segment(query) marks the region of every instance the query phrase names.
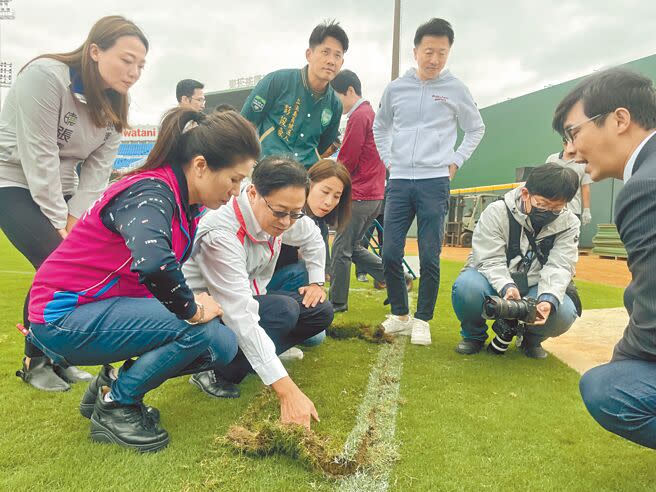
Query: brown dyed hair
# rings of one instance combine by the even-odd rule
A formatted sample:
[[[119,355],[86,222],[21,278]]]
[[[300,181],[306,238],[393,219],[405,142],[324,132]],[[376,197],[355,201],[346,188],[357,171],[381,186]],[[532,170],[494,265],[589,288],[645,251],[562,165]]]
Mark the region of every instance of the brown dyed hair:
[[[342,232],[345,228],[350,220],[351,216],[351,193],[352,189],[350,173],[343,164],[331,159],[321,159],[310,168],[308,172],[309,179],[312,186],[332,177],[337,177],[343,184],[343,191],[337,206],[328,214],[325,217],[326,222],[332,226],[337,225],[337,231]]]
[[[144,165],[132,172],[132,174],[154,169],[166,164],[182,167],[199,155],[204,157],[209,168],[213,170],[228,168],[245,159],[257,159],[260,154],[259,140],[254,126],[245,118],[235,111],[229,111],[207,115],[197,111],[180,108],[173,108],[164,115],[157,140]]]
[[[59,61],[80,72],[86,100],[89,107],[92,120],[97,127],[102,127],[112,124],[118,133],[129,126],[127,121],[128,109],[128,99],[127,94],[120,94],[112,89],[103,90],[103,81],[98,69],[97,63],[90,57],[90,45],[95,44],[103,51],[110,49],[121,36],[133,36],[138,37],[148,52],[149,46],[147,38],[135,24],[121,16],[106,16],[97,21],[90,30],[87,38],[81,46],[73,51],[64,53],[44,54],[32,59],[21,70],[34,61],[41,58],[50,58]]]

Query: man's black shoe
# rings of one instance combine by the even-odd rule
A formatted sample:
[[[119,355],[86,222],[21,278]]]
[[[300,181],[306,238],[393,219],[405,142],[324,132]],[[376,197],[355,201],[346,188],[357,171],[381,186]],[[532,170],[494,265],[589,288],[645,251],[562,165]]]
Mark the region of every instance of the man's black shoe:
[[[57,375],[62,379],[68,383],[71,384],[78,382],[89,382],[94,379],[93,375],[74,366],[63,367],[54,363],[54,370]]]
[[[23,381],[29,384],[35,388],[43,391],[56,392],[69,391],[70,385],[55,373],[51,360],[45,356],[31,358],[29,368],[26,367],[25,359],[23,359],[22,369],[16,372],[16,376],[20,377]]]
[[[455,350],[458,353],[468,355],[475,354],[481,351],[484,345],[484,341],[472,339],[462,339],[456,347]]]
[[[199,388],[205,393],[214,398],[238,398],[240,395],[240,390],[238,385],[227,381],[217,376],[214,371],[205,371],[191,375],[189,382]]]
[[[334,313],[337,313],[344,312],[348,311],[348,305],[347,303],[343,304],[339,304],[333,303],[333,307]]]
[[[548,357],[548,352],[544,350],[540,344],[532,346],[524,346],[522,345],[521,349],[527,357],[535,359],[544,359]]]
[[[104,401],[102,388],[100,386],[91,419],[90,429],[91,433],[91,439],[97,442],[117,444],[121,446],[134,449],[141,452],[155,452],[167,446],[169,442],[169,436],[167,432],[151,420],[142,404],[125,405],[112,401],[108,402]]]
[[[86,418],[91,418],[94,408],[99,388],[102,386],[111,386],[112,379],[110,375],[114,368],[110,365],[103,365],[98,375],[90,383],[84,393],[79,407],[81,415]],[[145,405],[142,403],[147,414],[156,425],[160,422],[160,413],[157,408]]]

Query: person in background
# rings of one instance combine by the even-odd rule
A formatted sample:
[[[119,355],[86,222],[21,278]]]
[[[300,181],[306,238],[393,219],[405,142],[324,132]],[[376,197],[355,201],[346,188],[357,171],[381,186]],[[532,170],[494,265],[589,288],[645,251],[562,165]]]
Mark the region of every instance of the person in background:
[[[330,82],[342,103],[344,113],[348,119],[343,141],[337,158],[346,168],[351,176],[352,185],[351,220],[335,237],[331,254],[332,260],[330,298],[336,313],[348,310],[348,298],[352,263],[355,263],[357,270],[371,275],[379,284],[385,281],[381,258],[362,246],[362,239],[379,213],[384,195],[386,170],[376,148],[373,132],[373,124],[375,115],[370,103],[362,97],[361,82],[357,75],[349,70],[343,70]]]
[[[191,79],[183,79],[176,84],[176,97],[180,108],[197,111],[202,111],[205,107],[206,100],[204,94],[204,84],[198,81]]]
[[[97,21],[80,47],[72,52],[40,55],[23,67],[6,97],[0,117],[0,227],[9,240],[37,270],[49,255],[71,231],[81,216],[107,186],[123,130],[128,127],[128,92],[141,76],[149,46],[145,35],[134,23],[120,16],[108,16]],[[72,366],[65,367],[55,364],[27,339],[22,367],[16,374],[26,383],[39,390],[56,392],[70,390],[70,383],[91,380],[91,375]],[[29,330],[28,312],[29,291],[23,307],[23,332]]]
[[[267,74],[257,85],[244,103],[241,113],[255,125],[259,133],[263,157],[271,155],[289,155],[308,168],[317,162],[337,137],[342,111],[341,104],[330,84],[341,68],[349,43],[346,33],[337,22],[331,21],[317,25],[311,33],[306,54],[307,65],[301,69],[284,69]]]
[[[588,173],[585,172],[585,164],[577,163],[574,158],[576,154],[570,149],[568,150],[567,142],[563,140],[563,150],[547,157],[546,162],[555,163],[573,170],[576,172],[579,179],[579,187],[576,194],[572,200],[567,204],[567,208],[573,212],[581,222],[582,227],[589,224],[592,219],[590,208],[590,186],[593,181]]]

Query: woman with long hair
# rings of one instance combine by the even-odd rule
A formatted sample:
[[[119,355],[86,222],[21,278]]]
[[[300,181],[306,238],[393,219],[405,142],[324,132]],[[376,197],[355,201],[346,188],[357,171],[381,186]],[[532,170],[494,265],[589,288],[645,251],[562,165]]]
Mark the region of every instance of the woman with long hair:
[[[190,256],[202,206],[217,210],[239,192],[241,181],[249,175],[260,150],[254,127],[236,112],[214,113],[210,117],[195,111],[174,109],[164,117],[157,141],[143,167],[110,186],[82,217],[66,238],[37,271],[32,289],[29,307],[30,331],[27,338],[57,364],[104,365],[99,375],[90,383],[80,405],[82,415],[91,419],[91,439],[102,442],[110,442],[142,451],[156,451],[167,445],[170,437],[159,424],[159,412],[143,403],[144,395],[171,377],[222,367],[231,361],[237,352],[237,342],[232,331],[220,323],[219,318],[223,313],[219,305],[207,293],[193,294],[181,270],[182,265]],[[108,364],[127,360],[118,373]]]
[[[9,240],[36,269],[70,232],[75,223],[107,186],[123,128],[127,127],[128,91],[140,77],[149,45],[145,35],[134,23],[119,16],[109,16],[96,21],[83,45],[72,52],[40,55],[23,67],[6,97],[0,117],[0,227]],[[69,383],[91,379],[91,375],[72,366],[66,368],[52,363],[39,349],[27,341],[23,366],[17,373],[25,382],[40,390],[63,391],[70,389]],[[29,329],[27,310],[29,291],[24,305],[23,324]],[[79,178],[76,169],[79,163],[80,167]]]

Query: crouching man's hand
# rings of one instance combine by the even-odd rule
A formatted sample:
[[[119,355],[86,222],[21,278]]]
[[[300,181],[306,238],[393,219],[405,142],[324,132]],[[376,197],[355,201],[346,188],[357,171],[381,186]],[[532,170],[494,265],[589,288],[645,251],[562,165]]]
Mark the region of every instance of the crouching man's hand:
[[[280,419],[282,423],[290,423],[302,425],[308,430],[310,429],[311,418],[318,422],[319,418],[317,411],[313,403],[296,385],[289,376],[285,376],[271,385],[276,392],[280,401]]]
[[[299,288],[299,293],[303,295],[303,299],[302,304],[307,308],[314,308],[319,303],[323,303],[326,299],[326,294],[325,290],[322,285],[314,284],[310,284],[310,285]]]
[[[534,325],[544,325],[546,322],[551,312],[552,308],[551,302],[543,301],[538,303],[536,307],[537,311],[537,318],[533,324]]]

